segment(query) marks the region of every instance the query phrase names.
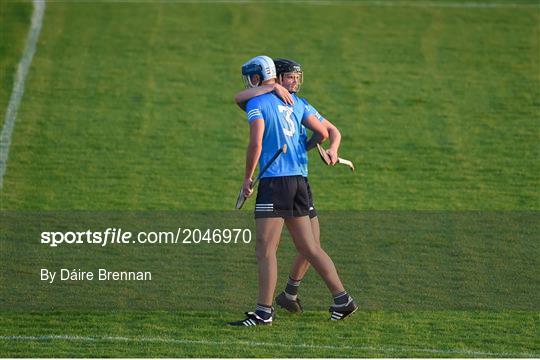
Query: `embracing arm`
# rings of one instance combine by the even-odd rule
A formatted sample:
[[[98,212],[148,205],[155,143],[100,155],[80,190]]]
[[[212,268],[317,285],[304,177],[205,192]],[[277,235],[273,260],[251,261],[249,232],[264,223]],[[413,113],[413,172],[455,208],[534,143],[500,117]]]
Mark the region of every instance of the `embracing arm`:
[[[249,100],[254,97],[262,95],[270,92],[275,91],[278,96],[287,104],[292,105],[293,101],[291,94],[282,86],[276,83],[272,84],[268,84],[252,88],[246,89],[236,94],[234,99],[237,105],[243,110],[245,110],[246,105]]]

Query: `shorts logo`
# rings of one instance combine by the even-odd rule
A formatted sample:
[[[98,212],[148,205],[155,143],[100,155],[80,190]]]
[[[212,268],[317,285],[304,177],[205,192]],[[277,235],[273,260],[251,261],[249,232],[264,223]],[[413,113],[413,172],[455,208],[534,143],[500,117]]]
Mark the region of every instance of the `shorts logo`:
[[[273,203],[269,203],[271,204],[256,204],[255,207],[255,211],[260,212],[272,212],[273,210]]]

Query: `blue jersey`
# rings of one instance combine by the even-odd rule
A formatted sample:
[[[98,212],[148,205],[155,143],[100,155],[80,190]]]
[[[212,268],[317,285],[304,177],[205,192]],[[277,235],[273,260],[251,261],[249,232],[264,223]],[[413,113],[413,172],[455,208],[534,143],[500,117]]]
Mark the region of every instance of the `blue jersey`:
[[[305,171],[307,168],[307,157],[305,136],[301,135],[306,132],[301,122],[307,117],[312,114],[312,109],[294,95],[294,105],[287,105],[273,93],[269,93],[250,99],[245,107],[249,124],[256,119],[263,119],[265,127],[262,142],[262,150],[259,162],[259,168],[262,168],[275,153],[283,144],[287,144],[287,152],[281,155],[268,169],[262,177],[263,178],[269,177],[303,175],[306,176]]]

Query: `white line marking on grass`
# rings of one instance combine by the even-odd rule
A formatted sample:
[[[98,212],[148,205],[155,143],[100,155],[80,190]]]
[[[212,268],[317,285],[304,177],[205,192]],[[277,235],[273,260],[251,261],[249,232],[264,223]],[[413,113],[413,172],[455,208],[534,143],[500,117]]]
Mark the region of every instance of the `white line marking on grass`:
[[[431,1],[414,1],[406,0],[402,1],[388,0],[343,1],[337,0],[332,1],[326,0],[160,0],[159,3],[179,3],[202,4],[258,4],[262,3],[271,4],[294,4],[317,5],[335,5],[339,6],[343,5],[373,7],[407,7],[424,8],[428,7],[441,8],[469,8],[473,9],[500,8],[540,8],[540,4],[530,3],[513,3],[495,2],[491,3],[475,2],[461,2]],[[105,0],[105,2],[120,3],[153,3],[153,0]],[[60,0],[51,0],[55,2]]]
[[[33,12],[31,21],[31,25],[26,42],[24,53],[18,65],[12,92],[7,108],[4,125],[0,134],[0,191],[2,190],[3,184],[3,180],[6,170],[11,139],[20,103],[24,93],[25,82],[36,48],[37,41],[41,30],[45,6],[45,0],[33,0]]]
[[[234,345],[277,347],[330,350],[360,350],[371,351],[379,353],[423,353],[445,355],[485,356],[521,357],[528,357],[539,358],[540,354],[496,352],[481,351],[462,349],[431,349],[415,348],[392,346],[393,347],[356,346],[338,345],[340,346],[309,344],[294,344],[242,341],[243,340],[231,341],[217,341],[167,338],[155,337],[133,337],[107,336],[100,337],[90,336],[60,335],[26,336],[18,335],[12,336],[0,336],[0,341],[36,341],[41,342],[59,340],[63,341],[96,342],[129,342],[152,343],[185,344],[194,344],[215,346]]]

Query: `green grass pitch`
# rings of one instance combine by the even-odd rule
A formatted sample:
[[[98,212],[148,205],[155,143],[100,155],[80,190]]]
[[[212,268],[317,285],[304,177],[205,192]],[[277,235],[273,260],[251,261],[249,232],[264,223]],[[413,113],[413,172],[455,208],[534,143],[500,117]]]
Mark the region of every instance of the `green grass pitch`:
[[[300,290],[307,312],[298,317],[279,312],[272,328],[233,329],[222,326],[253,306],[257,289],[253,245],[230,247],[197,247],[165,253],[160,261],[180,264],[168,287],[153,289],[157,303],[166,297],[176,299],[173,306],[140,309],[99,307],[99,299],[111,299],[110,288],[98,288],[91,299],[66,296],[64,300],[82,303],[72,309],[31,310],[22,305],[40,301],[39,293],[27,292],[24,284],[9,281],[25,275],[25,258],[38,244],[10,242],[5,228],[0,239],[1,293],[21,292],[21,305],[0,296],[0,357],[540,357],[539,207],[540,203],[540,6],[537,1],[443,1],[439,2],[355,1],[321,2],[49,2],[14,130],[0,200],[2,215],[27,211],[107,212],[140,211],[200,212],[209,214],[209,225],[220,212],[232,211],[242,178],[248,130],[244,114],[233,103],[233,95],[241,88],[240,65],[255,54],[294,58],[305,68],[302,95],[343,132],[341,155],[357,164],[357,172],[323,166],[316,153],[310,153],[310,182],[321,217],[323,245],[334,259],[348,289],[359,301],[362,310],[342,323],[330,323],[325,308],[330,300],[322,282],[311,269]],[[32,4],[26,0],[0,3],[0,106],[6,109],[30,23]],[[278,288],[283,286],[294,251],[290,238],[284,235],[279,251],[280,273]],[[251,200],[240,213],[251,222]],[[474,233],[475,224],[482,224],[482,232]],[[136,258],[151,267],[149,258]]]

